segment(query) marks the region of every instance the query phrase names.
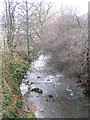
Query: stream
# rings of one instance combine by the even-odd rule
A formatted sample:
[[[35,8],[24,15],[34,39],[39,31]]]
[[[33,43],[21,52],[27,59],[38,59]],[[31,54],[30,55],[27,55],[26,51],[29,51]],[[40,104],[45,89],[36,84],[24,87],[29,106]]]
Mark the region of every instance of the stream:
[[[25,78],[26,79],[23,79],[21,84],[20,87],[22,95],[26,97],[24,98],[28,101],[28,105],[29,103],[34,105],[35,107],[35,112],[34,112],[37,118],[88,118],[88,98],[85,96],[84,95],[81,88],[79,87],[77,87],[77,85],[74,80],[70,79],[66,79],[65,76],[58,71],[54,69],[51,65],[48,64],[48,62],[50,58],[51,57],[49,53],[48,54],[44,54],[42,53],[44,52],[40,53],[38,58],[29,65],[33,68],[33,72],[31,74],[28,70]]]

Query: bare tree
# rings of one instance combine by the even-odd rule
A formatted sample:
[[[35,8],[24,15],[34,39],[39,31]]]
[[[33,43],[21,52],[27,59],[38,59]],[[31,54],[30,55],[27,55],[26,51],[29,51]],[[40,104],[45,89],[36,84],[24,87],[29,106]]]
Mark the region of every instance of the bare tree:
[[[30,47],[32,44],[35,45],[37,40],[40,40],[41,38],[41,34],[43,25],[44,25],[48,18],[49,18],[54,15],[49,15],[50,11],[52,7],[52,5],[51,4],[47,4],[47,6],[45,9],[44,3],[40,2],[39,3],[31,2],[32,3],[27,2],[27,0],[25,0],[25,2],[20,3],[20,4],[18,8],[18,13],[17,17],[19,22],[21,25],[21,30],[22,36],[23,34],[25,38],[27,42],[26,41],[27,45],[27,56],[29,56]]]
[[[88,41],[87,54],[87,70],[88,78],[87,76],[88,88],[88,92],[90,95],[90,1],[88,4],[88,11],[89,9],[88,14]]]
[[[8,46],[11,56],[13,55],[13,51],[14,41],[15,27],[15,11],[17,4],[16,2],[14,5],[14,2],[9,0],[5,0],[4,3],[5,1],[5,13],[3,13],[4,19],[4,26],[6,37],[6,43]]]
[[[26,11],[26,33],[27,45],[27,56],[29,56],[29,13],[27,0],[25,2],[26,9],[25,7]]]
[[[18,16],[17,15],[18,19],[18,20],[21,25],[21,31],[24,33],[22,33],[25,37],[27,45],[26,44],[27,48],[27,57],[29,57],[29,52],[30,54],[29,50],[31,41],[33,41],[31,36],[32,34],[31,28],[32,28],[34,22],[33,21],[34,17],[33,16],[36,10],[39,6],[39,5],[36,6],[33,2],[31,3],[27,2],[27,0],[24,1],[26,2],[21,3],[18,9],[19,9]]]

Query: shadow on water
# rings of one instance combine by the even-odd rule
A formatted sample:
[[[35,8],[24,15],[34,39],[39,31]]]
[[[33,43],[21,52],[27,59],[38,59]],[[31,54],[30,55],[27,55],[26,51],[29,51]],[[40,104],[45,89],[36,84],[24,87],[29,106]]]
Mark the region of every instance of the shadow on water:
[[[76,84],[74,80],[70,79],[67,79],[50,65],[48,64],[47,64],[50,58],[50,54],[40,54],[40,55],[36,61],[32,62],[30,66],[32,66],[33,70],[33,72],[31,73],[27,72],[26,79],[23,79],[20,87],[21,89],[22,94],[24,97],[26,93],[27,94],[26,99],[34,104],[36,108],[36,110],[35,114],[37,118],[88,118],[88,98],[84,96],[83,92],[82,94],[82,89],[78,87],[79,88],[76,88]],[[37,91],[31,91],[31,89],[34,89],[37,88],[43,91],[41,94]]]

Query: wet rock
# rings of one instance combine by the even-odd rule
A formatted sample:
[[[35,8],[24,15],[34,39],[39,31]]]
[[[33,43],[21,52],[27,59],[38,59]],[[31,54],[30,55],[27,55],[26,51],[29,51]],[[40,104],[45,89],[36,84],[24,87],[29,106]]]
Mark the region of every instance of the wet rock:
[[[60,83],[56,84],[58,85],[62,84]]]
[[[83,81],[79,80],[75,83],[81,83]]]
[[[52,82],[52,79],[48,78],[47,79],[46,77],[45,82]]]
[[[48,84],[46,81],[45,84]]]
[[[41,94],[44,92],[40,89],[39,92]]]
[[[67,87],[67,91],[72,92],[72,90],[68,88]]]
[[[25,79],[28,77],[25,75],[24,78]]]
[[[41,76],[36,77],[39,78],[41,78]]]
[[[39,95],[35,96],[38,97],[39,97]]]
[[[34,82],[31,82],[30,85],[34,84]]]
[[[53,85],[57,86],[61,85],[61,83],[56,83]]]
[[[32,90],[31,89],[31,86],[28,86],[28,91]]]
[[[39,90],[39,88],[32,88],[31,91],[38,92]]]
[[[22,79],[22,83],[25,83],[25,79]]]
[[[49,94],[46,99],[46,101],[54,101],[54,96],[50,94]]]
[[[50,79],[45,80],[48,81],[50,81]]]
[[[70,92],[70,95],[73,96],[75,94],[72,92]]]
[[[31,92],[36,92],[40,94],[44,93],[43,92],[43,90],[36,87],[37,88],[33,88],[32,87]]]
[[[55,82],[55,86],[58,86],[57,82],[56,84]]]
[[[60,74],[58,74],[57,73],[56,77],[60,78],[64,76]]]
[[[25,85],[29,85],[29,80],[25,80]]]
[[[43,112],[43,110],[40,110],[40,112]]]

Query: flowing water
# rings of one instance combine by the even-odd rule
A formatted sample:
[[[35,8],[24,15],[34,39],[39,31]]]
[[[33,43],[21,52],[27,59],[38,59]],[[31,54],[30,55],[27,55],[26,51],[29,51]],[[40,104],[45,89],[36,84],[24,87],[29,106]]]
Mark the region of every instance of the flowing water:
[[[88,116],[88,98],[84,96],[84,95],[81,88],[77,87],[77,86],[74,80],[70,79],[66,79],[65,76],[56,70],[51,66],[48,63],[48,62],[50,58],[50,54],[42,54],[44,53],[40,54],[38,58],[33,62],[29,65],[33,68],[33,72],[32,73],[28,72],[27,73],[25,77],[26,78],[22,80],[22,83],[20,87],[21,89],[22,94],[24,97],[26,93],[26,99],[36,107],[36,109],[35,114],[37,118],[87,118]],[[39,92],[35,91],[30,91],[31,89],[35,89],[33,88],[38,88],[43,91],[42,92],[41,95]]]

